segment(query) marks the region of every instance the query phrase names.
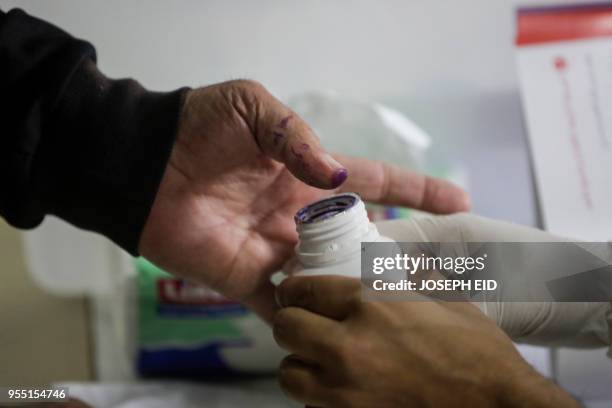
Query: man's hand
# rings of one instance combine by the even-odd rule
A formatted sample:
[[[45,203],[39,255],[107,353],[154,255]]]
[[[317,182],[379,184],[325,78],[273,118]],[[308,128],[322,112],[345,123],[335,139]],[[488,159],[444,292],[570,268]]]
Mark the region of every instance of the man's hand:
[[[335,276],[289,277],[277,288],[277,300],[283,308],[274,317],[274,336],[279,345],[292,353],[280,366],[280,383],[286,392],[305,404],[320,407],[489,407],[493,406],[508,407],[578,407],[568,395],[533,370],[521,357],[508,337],[472,304],[459,302],[438,302],[425,299],[401,302],[361,302],[360,280]]]
[[[449,213],[466,210],[469,206],[466,194],[452,184],[381,163],[337,155],[333,157],[323,150],[317,138],[307,124],[258,84],[250,81],[233,81],[190,91],[186,98],[176,143],[140,242],[141,254],[169,272],[206,285],[232,298],[243,301],[266,319],[270,319],[275,309],[269,275],[280,267],[290,254],[297,239],[293,219],[294,213],[303,205],[337,191],[355,191],[365,199],[390,205],[408,206],[436,213]]]

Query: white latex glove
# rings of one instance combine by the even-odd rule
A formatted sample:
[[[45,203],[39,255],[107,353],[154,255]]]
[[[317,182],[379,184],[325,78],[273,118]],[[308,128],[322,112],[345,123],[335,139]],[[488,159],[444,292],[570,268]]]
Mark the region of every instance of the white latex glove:
[[[484,302],[476,304],[487,316],[495,321],[514,341],[542,345],[561,345],[575,347],[601,347],[610,344],[609,322],[612,322],[611,304],[607,302],[513,302],[487,301],[496,298],[494,294]],[[569,241],[540,230],[463,213],[447,216],[420,216],[405,220],[393,220],[376,223],[380,233],[399,242],[548,242]],[[536,263],[546,261],[546,255],[540,257],[523,259],[524,270],[515,271],[523,274],[526,279],[531,278],[528,274],[538,270]],[[541,280],[533,279],[534,285],[543,284]],[[455,256],[470,256],[467,252]],[[462,251],[460,245],[458,251]]]

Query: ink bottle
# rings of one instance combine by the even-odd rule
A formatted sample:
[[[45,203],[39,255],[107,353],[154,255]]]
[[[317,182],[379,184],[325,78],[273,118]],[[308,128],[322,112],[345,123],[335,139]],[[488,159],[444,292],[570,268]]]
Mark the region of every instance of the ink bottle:
[[[295,218],[299,241],[295,248],[295,258],[282,268],[285,275],[339,275],[351,277],[360,277],[361,269],[361,242],[395,242],[391,239],[380,235],[376,227],[369,219],[364,203],[358,195],[353,193],[344,193],[319,200],[310,204],[301,209],[296,213]]]

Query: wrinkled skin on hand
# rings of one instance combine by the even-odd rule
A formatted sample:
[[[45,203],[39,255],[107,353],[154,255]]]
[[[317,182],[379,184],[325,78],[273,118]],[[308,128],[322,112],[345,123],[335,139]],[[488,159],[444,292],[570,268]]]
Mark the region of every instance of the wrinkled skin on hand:
[[[282,307],[274,318],[274,335],[277,343],[291,353],[281,364],[279,376],[282,388],[292,397],[310,406],[322,407],[398,407],[579,407],[571,397],[532,369],[521,357],[508,337],[473,305],[463,302],[443,302],[430,300],[419,294],[411,301],[362,301],[360,280],[336,276],[292,277],[284,280],[277,290],[278,301]]]
[[[365,199],[385,204],[413,207],[437,213],[449,213],[467,210],[469,206],[466,193],[450,183],[378,162],[338,155],[332,156],[324,151],[312,130],[293,112],[277,100],[258,83],[240,80],[223,83],[190,91],[186,97],[176,142],[148,220],[142,234],[139,247],[141,254],[168,272],[206,285],[229,297],[245,303],[269,321],[276,309],[269,277],[289,257],[297,239],[293,218],[295,212],[305,204],[336,192],[355,191]]]

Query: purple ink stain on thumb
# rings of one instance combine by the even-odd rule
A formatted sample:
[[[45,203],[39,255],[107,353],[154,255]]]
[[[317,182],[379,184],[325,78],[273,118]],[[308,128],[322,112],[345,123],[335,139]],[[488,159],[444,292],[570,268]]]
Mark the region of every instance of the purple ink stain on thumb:
[[[274,136],[273,142],[275,146],[279,144],[280,140],[285,136],[282,133],[278,132],[274,131],[276,132],[273,132],[273,136]]]
[[[348,176],[348,170],[344,168],[342,168],[335,171],[332,176],[331,183],[333,188],[339,187],[341,185],[345,182]]]
[[[279,125],[282,129],[286,129],[287,127],[288,122],[292,117],[292,115],[290,115],[284,118],[280,121]]]

